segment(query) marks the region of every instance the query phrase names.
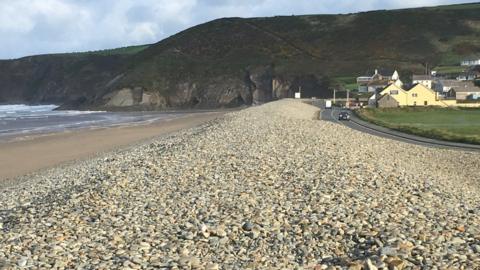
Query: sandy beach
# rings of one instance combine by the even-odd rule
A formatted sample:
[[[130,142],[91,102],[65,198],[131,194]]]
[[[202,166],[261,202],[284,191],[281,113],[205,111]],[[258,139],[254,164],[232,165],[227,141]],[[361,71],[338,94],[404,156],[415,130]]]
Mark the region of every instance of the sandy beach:
[[[224,113],[222,112],[204,112],[202,113],[192,113],[179,118],[164,120],[149,124],[135,125],[126,125],[114,127],[109,127],[93,129],[84,129],[75,131],[38,135],[20,138],[14,141],[0,142],[0,184],[10,179],[67,162],[92,157],[99,153],[107,151],[154,137],[166,134],[186,128],[190,128],[216,118]]]
[[[215,270],[224,269],[373,270],[480,269],[480,188],[479,153],[429,148],[372,136],[331,122],[318,120],[318,108],[293,100],[282,100],[225,114],[212,121],[126,148],[103,153],[99,156],[37,173],[13,185],[0,187],[0,269],[194,269]],[[157,133],[153,131],[144,133],[149,136]]]

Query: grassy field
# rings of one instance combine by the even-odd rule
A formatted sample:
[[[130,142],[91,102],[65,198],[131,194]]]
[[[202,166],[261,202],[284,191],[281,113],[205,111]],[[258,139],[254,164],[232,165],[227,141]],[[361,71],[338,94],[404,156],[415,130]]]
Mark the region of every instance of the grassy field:
[[[338,84],[341,85],[347,90],[354,90],[358,88],[358,85],[356,81],[356,77],[350,76],[346,76],[342,77],[336,77],[332,80]]]
[[[477,144],[480,144],[480,109],[457,109],[435,108],[396,108],[392,109],[363,109],[356,112],[363,119],[382,126],[408,133],[436,139]]]
[[[438,74],[448,74],[457,73],[461,73],[465,71],[465,67],[461,66],[439,66],[433,69],[433,70],[437,71]]]

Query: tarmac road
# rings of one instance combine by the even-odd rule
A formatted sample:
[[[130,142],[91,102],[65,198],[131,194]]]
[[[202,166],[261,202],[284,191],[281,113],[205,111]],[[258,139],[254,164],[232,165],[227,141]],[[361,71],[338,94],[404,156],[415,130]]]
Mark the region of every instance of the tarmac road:
[[[349,109],[344,109],[337,107],[333,107],[330,109],[325,109],[325,100],[314,100],[311,104],[318,107],[321,109],[320,118],[322,120],[331,121],[368,134],[413,144],[430,147],[462,150],[471,151],[480,151],[480,145],[476,145],[452,142],[437,140],[404,133],[379,126],[366,122],[356,117],[354,113],[350,112],[351,120],[349,121],[344,121],[338,120],[338,114],[342,111],[346,111]]]

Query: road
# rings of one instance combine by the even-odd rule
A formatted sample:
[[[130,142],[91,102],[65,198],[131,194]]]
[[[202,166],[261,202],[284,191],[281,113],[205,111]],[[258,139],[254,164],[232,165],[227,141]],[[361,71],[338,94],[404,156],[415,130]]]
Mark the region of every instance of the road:
[[[338,120],[338,114],[346,109],[335,107],[331,109],[325,109],[325,100],[316,100],[311,103],[321,109],[320,116],[321,120],[329,121],[337,123],[362,132],[381,137],[391,139],[408,143],[430,147],[452,149],[472,151],[480,151],[480,145],[475,145],[451,142],[432,139],[408,134],[382,127],[361,120],[352,113],[350,113],[351,117],[351,121],[342,121]]]

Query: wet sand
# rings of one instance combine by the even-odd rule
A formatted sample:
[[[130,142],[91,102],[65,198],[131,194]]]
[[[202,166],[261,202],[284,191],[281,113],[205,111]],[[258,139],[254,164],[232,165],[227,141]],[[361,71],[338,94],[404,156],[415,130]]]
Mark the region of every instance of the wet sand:
[[[93,129],[89,129],[44,135],[7,142],[0,142],[0,182],[10,179],[28,174],[42,169],[46,169],[70,161],[83,159],[94,156],[99,153],[111,150],[161,135],[196,126],[220,116],[226,112],[205,112],[188,114],[183,117],[165,120],[146,125],[131,125],[116,127]]]

